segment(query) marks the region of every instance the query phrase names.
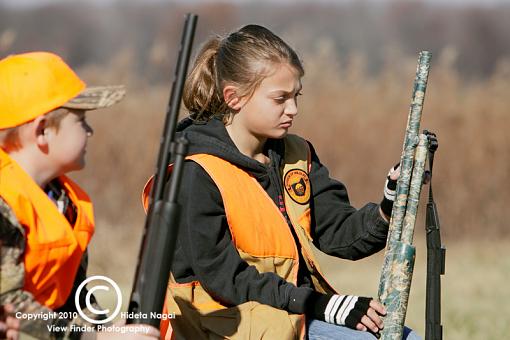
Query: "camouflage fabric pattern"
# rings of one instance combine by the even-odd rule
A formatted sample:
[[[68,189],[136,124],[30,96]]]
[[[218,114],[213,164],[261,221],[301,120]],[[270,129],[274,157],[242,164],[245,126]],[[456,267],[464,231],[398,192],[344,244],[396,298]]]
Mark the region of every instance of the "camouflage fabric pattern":
[[[35,301],[31,294],[23,290],[24,278],[24,270],[23,255],[25,247],[25,231],[19,223],[9,206],[0,197],[0,238],[1,242],[0,253],[0,304],[13,304],[16,312],[29,313],[45,315],[49,315],[52,311],[48,308]],[[47,326],[47,321],[40,319],[33,321],[20,320],[20,330],[39,339],[49,339]]]
[[[402,339],[403,326],[406,310],[402,308],[401,299],[396,297],[393,293],[398,282],[399,291],[404,293],[405,289],[399,289],[403,286],[410,286],[414,261],[414,249],[411,245],[415,217],[409,217],[412,222],[412,231],[406,231],[406,237],[411,236],[411,241],[402,246],[401,239],[408,200],[410,192],[412,173],[415,161],[415,153],[420,140],[419,133],[422,112],[429,72],[431,54],[426,51],[422,51],[419,56],[405,136],[401,160],[401,173],[397,182],[396,197],[391,216],[386,251],[382,269],[378,295],[380,300],[385,306],[387,310],[387,315],[384,319],[385,327],[381,333],[383,339]],[[408,274],[398,274],[394,275],[397,271]],[[406,307],[408,301],[404,296]],[[421,178],[419,185],[421,190]]]
[[[124,86],[120,85],[114,86],[104,86],[88,87],[76,97],[70,100],[61,107],[75,109],[92,110],[109,107],[121,100],[124,96],[126,92]]]
[[[385,303],[388,313],[384,320],[385,327],[381,333],[382,338],[391,339],[401,339],[407,310],[416,252],[415,248],[412,244],[415,225],[421,191],[428,149],[427,137],[422,134],[415,154],[414,165],[408,197],[401,238],[394,246],[392,254],[393,257],[387,287],[380,298]]]
[[[407,203],[406,212],[403,223],[401,238],[401,243],[412,244],[413,240],[414,230],[422,186],[428,152],[428,143],[427,136],[423,134],[420,134],[419,139],[419,143],[416,149],[414,164]]]
[[[23,270],[19,270],[20,263],[24,250],[24,240],[25,234],[24,230],[19,223],[16,217],[11,209],[4,200],[0,196],[0,259],[1,263],[0,272],[0,298],[6,292],[17,288],[21,285],[23,285]],[[21,267],[23,264],[21,260]]]
[[[20,331],[38,339],[78,339],[82,336],[80,332],[72,332],[71,325],[95,327],[87,322],[80,317],[72,319],[62,319],[57,316],[54,311],[36,301],[31,293],[23,290],[24,280],[24,266],[23,257],[25,246],[25,232],[13,212],[0,196],[0,304],[14,304],[15,311],[26,315],[31,314],[41,316],[35,320],[20,319]],[[84,280],[86,268],[86,257],[85,255],[78,271],[73,290],[64,307],[68,305],[75,311],[74,302],[74,292],[79,284]],[[84,307],[83,312],[91,318],[97,319],[97,316]],[[92,306],[97,309],[101,309],[92,297]],[[83,288],[81,297],[87,295],[87,290]],[[50,331],[52,325],[59,327],[59,332],[54,328]],[[71,309],[66,307],[66,311]]]

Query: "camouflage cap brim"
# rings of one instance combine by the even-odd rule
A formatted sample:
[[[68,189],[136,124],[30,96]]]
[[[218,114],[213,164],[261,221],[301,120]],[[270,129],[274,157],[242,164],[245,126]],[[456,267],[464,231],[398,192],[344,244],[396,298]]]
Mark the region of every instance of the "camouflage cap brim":
[[[77,96],[65,103],[62,107],[73,109],[94,110],[96,109],[109,107],[118,102],[124,97],[126,91],[124,85],[117,85],[113,86],[104,86],[88,87]]]

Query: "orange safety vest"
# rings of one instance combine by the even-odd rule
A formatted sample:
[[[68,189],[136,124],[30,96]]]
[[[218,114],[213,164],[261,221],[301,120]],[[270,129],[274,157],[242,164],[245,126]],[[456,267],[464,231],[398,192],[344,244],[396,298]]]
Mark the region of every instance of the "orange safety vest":
[[[94,221],[92,204],[86,193],[65,175],[58,178],[77,209],[77,218],[73,227],[58,210],[56,206],[46,194],[22,168],[0,148],[0,195],[13,210],[20,224],[24,226],[26,243],[24,258],[25,276],[24,289],[32,293],[37,301],[52,309],[56,309],[64,304],[69,297],[82,256],[94,232]]]
[[[297,245],[287,222],[273,201],[257,181],[250,174],[231,163],[218,157],[206,154],[198,154],[187,157],[200,165],[213,179],[221,194],[232,240],[240,255],[248,264],[256,267],[259,272],[274,272],[289,282],[296,284],[297,280],[299,261],[298,251],[301,251],[311,275],[315,290],[322,292],[334,292],[321,273],[312,250],[310,228],[311,223],[309,203],[311,191],[308,175],[310,164],[310,152],[306,141],[294,135],[290,135],[285,138],[285,164],[282,169],[286,210],[299,241]],[[161,330],[166,339],[214,338],[243,339],[293,339],[302,338],[306,335],[304,317],[252,301],[230,308],[225,307],[211,297],[201,286],[199,282],[180,284],[170,279],[164,311],[176,313],[176,319],[171,320],[171,324],[162,323]],[[142,200],[147,208],[148,196],[152,183],[150,179],[145,188]]]

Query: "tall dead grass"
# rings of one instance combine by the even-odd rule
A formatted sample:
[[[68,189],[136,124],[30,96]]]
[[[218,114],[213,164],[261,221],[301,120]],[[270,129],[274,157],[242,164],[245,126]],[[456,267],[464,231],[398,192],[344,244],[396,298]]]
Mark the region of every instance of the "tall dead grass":
[[[505,236],[508,216],[506,205],[510,197],[508,182],[510,178],[510,153],[506,150],[510,144],[508,107],[510,102],[507,92],[510,88],[510,64],[508,60],[500,62],[496,71],[489,79],[466,82],[454,69],[454,64],[459,57],[454,50],[446,49],[433,57],[421,126],[437,133],[440,147],[435,158],[433,184],[445,235],[453,237]],[[416,63],[416,58],[388,54],[383,72],[376,77],[367,77],[365,56],[354,54],[346,60],[339,60],[333,55],[326,41],[318,44],[316,51],[305,56],[307,74],[304,79],[304,96],[296,130],[313,142],[324,163],[328,165],[333,175],[348,184],[353,202],[358,206],[366,201],[379,199],[383,176],[389,167],[399,160],[403,141]]]
[[[494,74],[490,78],[466,82],[453,68],[458,57],[453,50],[445,49],[441,54],[433,56],[421,127],[438,133],[439,148],[436,155],[433,184],[445,235],[449,237],[500,236],[506,235],[506,222],[510,216],[506,204],[510,199],[508,184],[510,177],[510,153],[506,150],[510,144],[510,116],[507,111],[510,106],[510,60],[502,60]],[[387,56],[385,69],[376,76],[368,76],[365,56],[353,53],[345,61],[334,54],[332,44],[321,40],[313,51],[303,53],[306,74],[303,80],[304,96],[300,97],[300,113],[293,131],[312,141],[321,159],[329,168],[333,177],[340,179],[347,185],[353,203],[358,206],[367,201],[379,201],[386,170],[399,160],[405,128],[416,64],[416,57],[405,57],[396,53]],[[89,83],[126,83],[128,88],[128,94],[124,101],[109,110],[88,114],[95,131],[88,152],[88,168],[76,175],[93,196],[99,217],[123,230],[138,228],[143,219],[139,196],[145,181],[154,170],[169,88],[161,85],[152,86],[145,80],[129,73],[133,57],[126,51],[113,60],[109,69],[100,69],[90,66],[80,72]]]
[[[507,236],[506,227],[510,212],[505,206],[509,200],[510,153],[506,150],[510,144],[508,108],[510,104],[510,62],[502,59],[495,74],[486,79],[467,82],[453,68],[458,57],[453,50],[445,49],[440,55],[434,55],[423,114],[422,127],[437,132],[440,146],[436,154],[433,183],[441,220],[444,240],[449,244],[460,239],[474,241],[483,238],[494,239]],[[386,170],[399,160],[400,156],[417,57],[406,57],[395,52],[387,56],[385,69],[376,76],[368,76],[366,59],[363,55],[354,53],[344,60],[334,54],[331,42],[317,41],[316,49],[302,54],[306,70],[299,114],[294,131],[312,141],[321,160],[329,167],[332,176],[347,184],[353,205],[360,206],[366,201],[380,201]],[[96,133],[89,143],[87,168],[74,176],[90,193],[95,203],[98,226],[91,248],[91,273],[107,273],[129,293],[139,247],[144,218],[140,202],[140,194],[146,179],[153,173],[170,86],[153,85],[131,73],[133,56],[125,50],[106,69],[89,66],[78,71],[89,84],[126,83],[129,94],[121,103],[110,109],[88,114]],[[421,210],[417,228],[418,240],[422,242],[424,214]],[[455,316],[456,310],[448,310],[452,322],[460,327],[463,318]],[[379,265],[370,269],[378,275]],[[448,294],[455,295],[455,288],[450,288]]]

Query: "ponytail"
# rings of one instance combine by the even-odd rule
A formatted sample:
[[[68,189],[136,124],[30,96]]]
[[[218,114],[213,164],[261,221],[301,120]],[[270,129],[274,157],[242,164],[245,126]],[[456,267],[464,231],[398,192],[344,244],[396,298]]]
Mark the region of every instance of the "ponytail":
[[[223,113],[227,107],[220,92],[216,68],[216,58],[220,42],[220,37],[214,37],[207,42],[202,48],[197,57],[191,72],[187,78],[183,93],[183,102],[186,108],[190,111],[190,115],[192,119],[200,121],[207,121],[215,115]]]

